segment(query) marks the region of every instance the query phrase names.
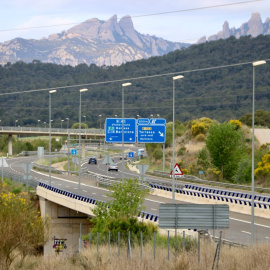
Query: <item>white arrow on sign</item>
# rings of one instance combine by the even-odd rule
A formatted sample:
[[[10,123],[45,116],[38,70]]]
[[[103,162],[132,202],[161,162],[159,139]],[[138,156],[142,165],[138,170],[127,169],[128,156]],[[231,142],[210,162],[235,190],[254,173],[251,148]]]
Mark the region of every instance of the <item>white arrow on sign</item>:
[[[163,137],[164,137],[164,134],[159,131],[160,136]]]

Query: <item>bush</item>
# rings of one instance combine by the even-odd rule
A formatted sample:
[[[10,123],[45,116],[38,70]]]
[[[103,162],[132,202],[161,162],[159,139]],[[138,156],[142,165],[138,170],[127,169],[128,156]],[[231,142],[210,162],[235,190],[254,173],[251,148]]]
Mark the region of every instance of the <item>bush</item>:
[[[23,194],[16,195],[8,191],[7,185],[1,183],[0,186],[0,269],[9,269],[15,258],[19,255],[23,261],[26,256],[33,253],[37,247],[45,243],[45,230],[48,224],[46,220],[44,222],[40,215],[32,204],[28,196]]]
[[[207,118],[199,118],[201,119],[194,120],[192,121],[191,126],[192,135],[195,137],[200,134],[206,134],[210,126],[210,125],[213,121],[211,119]]]
[[[206,140],[206,136],[203,134],[199,134],[195,137],[195,141],[200,142],[204,142]]]
[[[163,151],[160,149],[155,149],[153,153],[153,158],[156,160],[162,159],[163,155]]]
[[[241,129],[242,125],[241,121],[237,120],[231,120],[230,119],[229,124],[231,124],[235,126],[235,130]]]

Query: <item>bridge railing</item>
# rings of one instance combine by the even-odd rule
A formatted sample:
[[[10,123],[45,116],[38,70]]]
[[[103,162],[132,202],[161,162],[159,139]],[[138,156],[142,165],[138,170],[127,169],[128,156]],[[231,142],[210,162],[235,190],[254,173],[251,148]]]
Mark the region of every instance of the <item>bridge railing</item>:
[[[48,132],[49,134],[49,128],[35,127],[23,127],[1,126],[0,129],[0,131],[14,131],[37,132]],[[79,134],[79,129],[74,129],[56,128],[51,128],[51,132],[67,133],[75,133]],[[85,133],[98,134],[105,134],[105,133],[104,129],[98,129],[92,128],[90,129],[81,129],[81,134]]]

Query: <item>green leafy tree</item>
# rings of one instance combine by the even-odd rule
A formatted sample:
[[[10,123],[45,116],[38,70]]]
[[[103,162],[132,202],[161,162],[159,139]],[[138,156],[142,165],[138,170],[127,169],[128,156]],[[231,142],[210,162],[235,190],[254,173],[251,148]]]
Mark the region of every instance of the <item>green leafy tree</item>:
[[[223,123],[221,124],[212,124],[209,130],[209,134],[206,141],[206,145],[210,155],[212,164],[221,171],[221,177],[226,179],[231,180],[231,178],[234,174],[238,167],[238,164],[241,159],[241,157],[246,148],[245,145],[243,132],[240,130],[235,130],[234,126],[228,123]]]
[[[146,189],[141,189],[140,183],[138,179],[128,179],[121,182],[115,183],[111,190],[112,192],[106,195],[112,199],[107,202],[99,202],[93,212],[95,215],[93,222],[95,226],[92,232],[99,232],[103,233],[111,231],[113,236],[119,231],[125,232],[130,231],[134,234],[138,236],[138,232],[141,231],[145,232],[149,235],[150,231],[156,230],[155,226],[147,225],[142,222],[138,221],[137,216],[144,208],[143,204],[146,197],[150,192]]]
[[[35,253],[35,250],[46,243],[46,232],[48,228],[48,220],[43,220],[39,213],[37,212],[36,208],[32,203],[28,195],[20,194],[17,195],[9,191],[5,182],[0,184],[0,269],[9,269],[13,261],[18,257],[23,261],[26,256]]]

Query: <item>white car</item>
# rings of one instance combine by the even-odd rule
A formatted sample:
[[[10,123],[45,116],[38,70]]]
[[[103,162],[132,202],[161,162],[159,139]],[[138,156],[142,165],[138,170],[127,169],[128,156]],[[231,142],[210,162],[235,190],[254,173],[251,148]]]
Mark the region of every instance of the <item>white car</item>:
[[[114,164],[110,164],[108,168],[108,172],[109,171],[113,170],[118,171],[118,165]]]

